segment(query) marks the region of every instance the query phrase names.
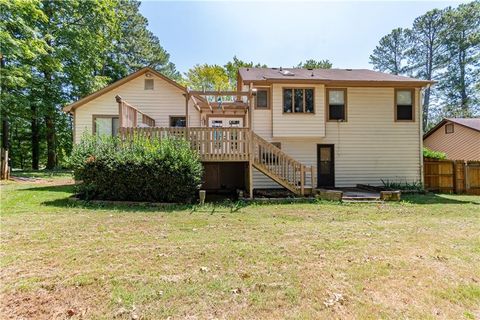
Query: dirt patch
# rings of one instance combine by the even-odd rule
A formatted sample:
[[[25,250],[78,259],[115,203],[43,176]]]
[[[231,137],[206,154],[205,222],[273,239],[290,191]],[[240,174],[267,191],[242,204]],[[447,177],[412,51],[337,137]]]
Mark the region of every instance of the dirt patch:
[[[18,183],[30,184],[49,185],[63,185],[74,184],[74,180],[71,178],[47,178],[25,177],[17,177],[13,176],[9,179],[11,180]]]
[[[97,290],[85,290],[81,288],[63,288],[50,291],[43,289],[33,292],[26,292],[16,291],[6,294],[2,294],[0,308],[0,319],[68,319],[72,318],[75,319],[87,317],[97,312],[93,308],[98,305],[99,295]]]

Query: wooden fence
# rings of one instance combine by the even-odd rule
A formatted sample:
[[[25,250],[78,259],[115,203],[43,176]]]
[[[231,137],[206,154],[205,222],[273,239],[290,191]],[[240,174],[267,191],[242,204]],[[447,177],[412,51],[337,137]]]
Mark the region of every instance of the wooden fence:
[[[442,160],[424,159],[424,177],[425,189],[429,191],[449,193],[457,193],[476,194],[480,195],[480,161],[466,161]]]

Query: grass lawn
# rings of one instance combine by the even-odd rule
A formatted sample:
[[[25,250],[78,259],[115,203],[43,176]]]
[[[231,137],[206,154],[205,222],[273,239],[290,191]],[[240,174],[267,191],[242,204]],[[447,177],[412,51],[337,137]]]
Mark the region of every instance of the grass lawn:
[[[405,318],[480,319],[480,196],[433,195],[408,197],[402,203],[362,204],[319,203],[234,206],[210,205],[193,211],[192,207],[163,209],[146,207],[98,206],[68,202],[73,190],[65,175],[49,175],[45,180],[32,179],[6,183],[1,186],[0,319],[19,319],[86,318],[91,319],[236,318],[288,319],[327,318],[352,319]]]

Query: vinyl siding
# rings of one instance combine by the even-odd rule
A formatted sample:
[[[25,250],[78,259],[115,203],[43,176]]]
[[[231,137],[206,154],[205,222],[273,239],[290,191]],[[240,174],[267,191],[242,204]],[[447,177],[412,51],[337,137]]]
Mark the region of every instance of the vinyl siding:
[[[281,142],[283,151],[308,166],[317,166],[317,144],[334,144],[335,152],[335,186],[340,187],[354,186],[358,184],[382,185],[382,180],[409,181],[421,181],[421,153],[420,122],[419,91],[416,92],[415,122],[394,122],[394,88],[360,88],[356,87],[347,89],[348,108],[347,113],[347,122],[325,122],[325,137],[311,138],[282,138],[263,136],[267,140]],[[254,173],[254,183],[256,188],[278,187],[278,185],[259,172]],[[282,108],[277,102],[273,107],[274,116],[277,109]],[[323,92],[315,94],[323,96]],[[292,121],[291,126],[297,125]]]
[[[325,113],[324,104],[324,85],[309,85],[287,84],[274,84],[273,87],[272,97],[273,107],[273,124],[272,131],[273,137],[290,137],[288,138],[297,137],[321,137],[325,136],[325,126],[324,117]],[[283,88],[314,88],[314,113],[283,113]]]
[[[75,111],[75,143],[79,142],[84,132],[92,133],[93,115],[118,115],[118,106],[114,96],[119,95],[127,102],[156,120],[156,126],[169,127],[169,117],[172,115],[185,115],[185,99],[183,91],[159,77],[153,76],[154,82],[154,90],[144,90],[144,82],[145,76],[142,75],[114,89],[79,107]],[[189,110],[189,120],[190,126],[200,126],[200,114],[190,101]]]
[[[444,152],[446,153],[447,159],[456,160],[475,160],[480,161],[480,132],[474,130],[458,124],[454,123],[454,132],[449,134],[445,134],[445,125],[439,128],[424,140],[424,146],[432,150]]]

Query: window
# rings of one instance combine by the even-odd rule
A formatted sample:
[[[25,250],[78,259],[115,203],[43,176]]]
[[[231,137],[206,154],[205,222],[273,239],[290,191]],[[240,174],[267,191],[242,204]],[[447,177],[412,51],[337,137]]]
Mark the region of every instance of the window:
[[[255,107],[258,109],[268,109],[269,107],[269,89],[257,89],[257,91],[255,103]]]
[[[347,93],[347,89],[327,89],[326,93],[328,104],[328,120],[331,121],[346,120]]]
[[[314,90],[305,88],[283,88],[283,113],[314,113]]]
[[[396,89],[395,92],[395,121],[414,121],[414,91],[409,89]]]
[[[170,127],[186,127],[186,117],[184,116],[170,116]]]
[[[154,79],[145,79],[144,86],[144,90],[153,90],[154,88]]]
[[[449,123],[445,125],[445,133],[447,134],[454,133],[454,125],[453,123]]]
[[[93,117],[93,133],[100,136],[100,135],[111,136],[117,136],[119,127],[119,117],[117,116],[95,115]]]

